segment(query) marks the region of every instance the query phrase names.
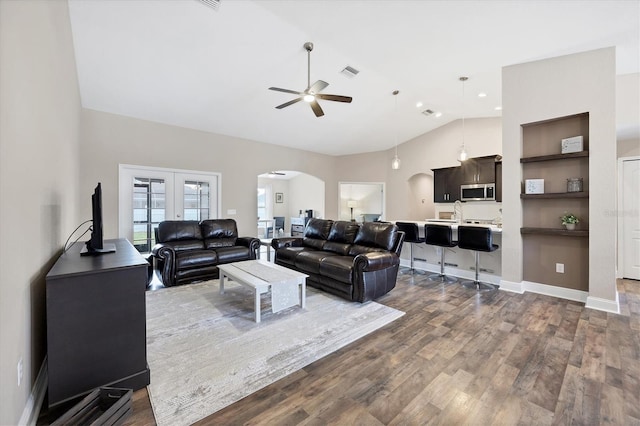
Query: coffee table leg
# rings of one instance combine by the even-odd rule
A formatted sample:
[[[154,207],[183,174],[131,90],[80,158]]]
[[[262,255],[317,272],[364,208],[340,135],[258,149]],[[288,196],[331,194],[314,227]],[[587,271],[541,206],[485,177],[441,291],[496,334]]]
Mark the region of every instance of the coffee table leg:
[[[224,294],[224,285],[225,275],[224,273],[220,273],[220,287],[219,292],[220,294]]]
[[[306,278],[302,278],[301,289],[301,302],[300,304],[303,309],[306,307]]]
[[[260,295],[257,290],[257,289],[254,290],[255,297],[254,304],[255,316],[255,320],[256,324],[261,322],[260,301]]]

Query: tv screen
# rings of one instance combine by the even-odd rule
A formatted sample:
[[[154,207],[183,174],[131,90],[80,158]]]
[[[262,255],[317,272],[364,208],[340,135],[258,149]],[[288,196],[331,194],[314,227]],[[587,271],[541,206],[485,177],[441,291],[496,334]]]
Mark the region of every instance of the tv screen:
[[[115,244],[105,244],[103,240],[102,209],[102,196],[101,183],[99,182],[96,187],[92,196],[92,218],[91,235],[90,239],[82,250],[80,255],[96,255],[115,252]]]

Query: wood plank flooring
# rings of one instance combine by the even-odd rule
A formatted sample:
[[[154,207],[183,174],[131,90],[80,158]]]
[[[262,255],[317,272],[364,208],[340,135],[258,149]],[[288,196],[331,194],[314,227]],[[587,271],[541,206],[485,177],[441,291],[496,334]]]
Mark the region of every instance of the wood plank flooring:
[[[529,293],[520,295],[502,291],[480,293],[462,288],[459,284],[444,285],[431,283],[422,276],[405,276],[399,276],[397,288],[377,302],[405,311],[405,317],[200,421],[197,425],[424,425],[428,424],[509,425],[640,425],[640,281],[618,280],[621,315],[587,309],[580,303]],[[134,393],[134,413],[127,425],[155,425],[147,393],[144,389]]]

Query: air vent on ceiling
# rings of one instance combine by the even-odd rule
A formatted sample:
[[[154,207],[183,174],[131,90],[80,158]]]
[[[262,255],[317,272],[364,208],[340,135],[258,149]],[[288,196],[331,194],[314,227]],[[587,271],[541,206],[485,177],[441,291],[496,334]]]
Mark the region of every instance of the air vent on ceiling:
[[[346,66],[341,72],[341,74],[351,78],[356,76],[359,72],[360,71],[350,66]]]
[[[218,11],[220,6],[221,0],[197,0],[200,2],[209,7],[210,7],[216,11]]]
[[[421,113],[427,116],[433,115],[434,111],[430,109],[426,109]]]

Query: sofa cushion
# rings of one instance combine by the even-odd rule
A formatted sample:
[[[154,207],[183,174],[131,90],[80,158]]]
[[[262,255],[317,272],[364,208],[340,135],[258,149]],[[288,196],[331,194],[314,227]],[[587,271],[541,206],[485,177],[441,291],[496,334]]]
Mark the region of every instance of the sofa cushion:
[[[305,251],[314,250],[307,247],[284,247],[277,250],[277,261],[284,263],[288,265],[295,265],[295,259],[301,252]]]
[[[250,251],[248,247],[238,246],[234,246],[232,247],[221,247],[214,249],[218,257],[218,263],[220,264],[246,260],[250,260]]]
[[[202,240],[202,235],[200,225],[198,221],[164,221],[158,224],[157,233],[159,243],[187,240]]]
[[[236,222],[232,219],[213,219],[211,220],[205,220],[201,222],[202,235],[204,239],[205,248],[230,247],[235,245],[238,235]]]
[[[322,260],[328,257],[337,257],[338,254],[326,251],[318,250],[319,251],[311,250],[306,250],[308,251],[303,251],[298,254],[295,259],[294,264],[296,268],[304,272],[315,274],[320,274],[320,265]]]
[[[199,268],[218,264],[218,257],[216,252],[211,250],[187,250],[185,251],[180,251],[176,253],[176,270]]]
[[[391,251],[396,240],[397,228],[396,224],[376,222],[364,222],[360,228],[355,238],[354,243],[350,250],[349,254],[353,256],[364,253],[376,251]]]
[[[204,250],[204,245],[202,240],[180,240],[178,241],[174,241],[163,243],[161,243],[165,246],[172,247],[174,251],[178,252],[182,251],[197,250]]]
[[[303,246],[311,247],[319,250],[323,248],[323,246],[329,235],[333,221],[323,219],[311,218],[307,224],[304,232],[303,241]]]
[[[344,283],[352,283],[353,260],[355,259],[351,256],[331,256],[323,259],[320,263],[319,272],[322,276],[331,278]]]
[[[360,226],[356,222],[341,221],[335,221],[332,226],[326,243],[324,244],[323,249],[329,251],[337,253],[341,255],[347,255]]]

